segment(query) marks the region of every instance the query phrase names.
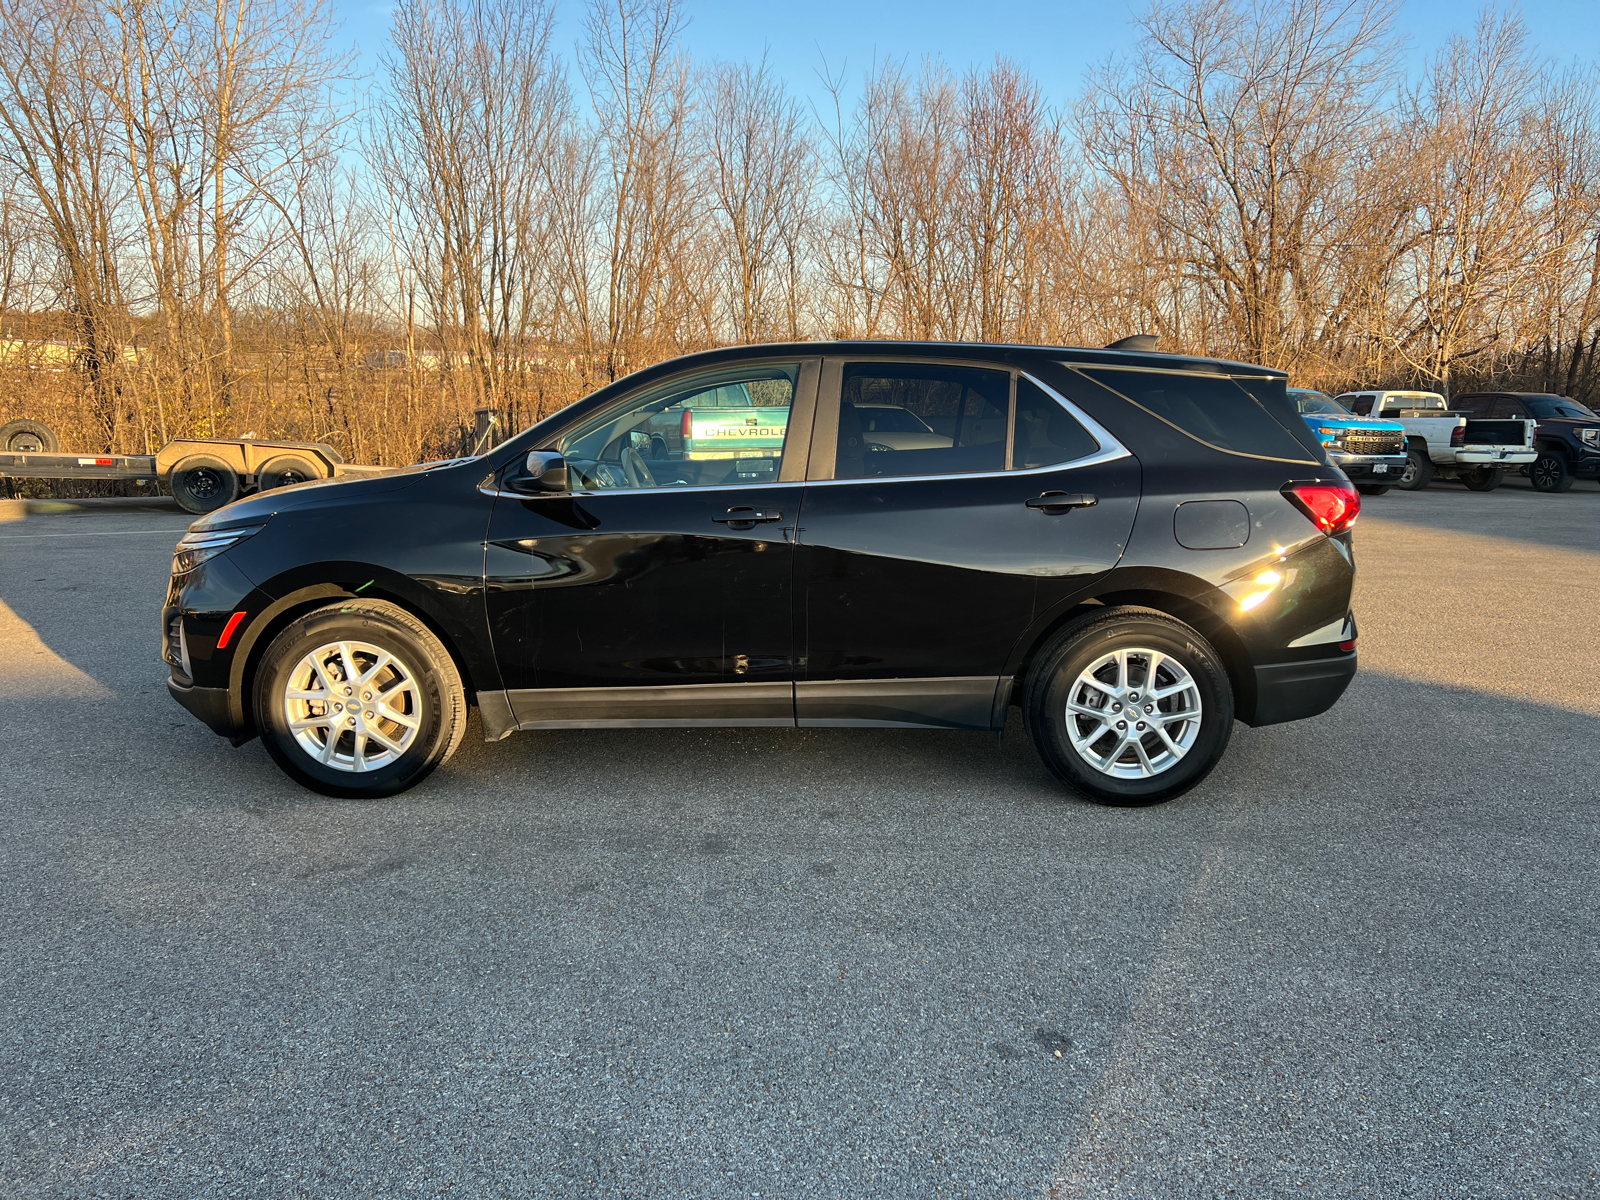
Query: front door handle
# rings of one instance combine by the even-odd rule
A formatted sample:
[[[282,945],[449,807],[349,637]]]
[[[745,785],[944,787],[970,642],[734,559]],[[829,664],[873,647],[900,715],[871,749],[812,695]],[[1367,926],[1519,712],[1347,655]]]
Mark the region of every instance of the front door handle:
[[[1060,514],[1075,508],[1084,508],[1096,506],[1099,500],[1096,495],[1087,493],[1047,492],[1025,501],[1025,506],[1051,514]]]
[[[777,522],[784,518],[781,511],[759,509],[741,506],[728,509],[726,516],[712,518],[714,523],[725,524],[735,528],[747,528],[756,524]]]

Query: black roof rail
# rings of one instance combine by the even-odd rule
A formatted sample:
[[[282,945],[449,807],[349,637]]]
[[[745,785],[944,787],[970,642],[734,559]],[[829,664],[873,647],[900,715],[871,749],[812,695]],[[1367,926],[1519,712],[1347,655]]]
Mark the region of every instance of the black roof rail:
[[[1105,346],[1104,349],[1140,352],[1154,352],[1157,348],[1157,336],[1153,334],[1143,333],[1124,337]]]

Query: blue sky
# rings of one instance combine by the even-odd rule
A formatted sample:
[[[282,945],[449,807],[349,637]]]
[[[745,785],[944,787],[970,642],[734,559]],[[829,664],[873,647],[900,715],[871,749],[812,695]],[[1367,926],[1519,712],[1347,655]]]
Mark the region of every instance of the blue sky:
[[[834,71],[845,65],[854,81],[875,56],[916,59],[936,53],[960,69],[1005,54],[1025,67],[1057,102],[1077,94],[1085,71],[1135,43],[1130,17],[1145,6],[1125,0],[1102,0],[1092,3],[1031,0],[837,0],[685,0],[687,48],[699,59],[756,60],[765,53],[794,93],[808,99],[823,99],[818,74],[824,54]],[[1600,3],[1595,0],[1525,0],[1518,7],[1542,53],[1558,61],[1600,59]],[[1410,58],[1416,66],[1453,31],[1470,29],[1480,6],[1446,0],[1412,0],[1402,6],[1399,27],[1410,38]],[[373,0],[331,0],[344,38],[361,48],[362,69],[371,72],[385,40],[390,6]],[[579,32],[584,0],[559,0],[558,39],[569,55]]]

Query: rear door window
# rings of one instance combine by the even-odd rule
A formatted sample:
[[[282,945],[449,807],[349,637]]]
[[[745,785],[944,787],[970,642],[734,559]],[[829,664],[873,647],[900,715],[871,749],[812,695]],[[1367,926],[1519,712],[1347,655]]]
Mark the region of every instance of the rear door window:
[[[1013,440],[1013,468],[1028,469],[1068,462],[1096,453],[1100,448],[1099,443],[1059,402],[1026,377],[1018,379],[1016,394],[1016,416]]]
[[[1311,456],[1305,447],[1244,388],[1228,377],[1163,371],[1084,367],[1082,373],[1199,441],[1228,452],[1268,458],[1305,461]]]
[[[1011,379],[1010,372],[969,367],[903,363],[857,362],[843,367],[835,477],[841,479],[985,473],[1002,471],[1005,467]]]

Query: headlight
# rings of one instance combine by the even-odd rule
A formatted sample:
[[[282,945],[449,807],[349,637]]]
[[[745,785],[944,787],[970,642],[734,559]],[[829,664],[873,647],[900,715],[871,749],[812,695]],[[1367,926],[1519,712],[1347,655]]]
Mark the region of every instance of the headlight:
[[[176,575],[186,573],[202,563],[223,553],[264,528],[264,524],[208,530],[186,534],[177,544],[171,572]]]
[[[1600,447],[1600,427],[1594,428],[1585,428],[1580,431],[1581,440],[1588,445],[1595,447]]]
[[[1318,432],[1324,444],[1338,446],[1342,445],[1344,430],[1330,427],[1319,427]]]

